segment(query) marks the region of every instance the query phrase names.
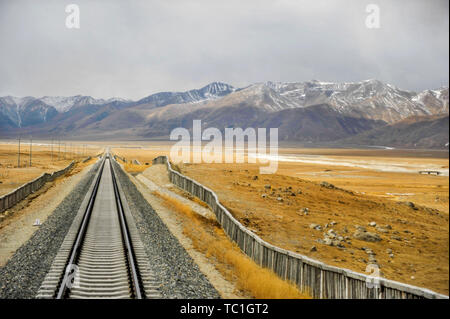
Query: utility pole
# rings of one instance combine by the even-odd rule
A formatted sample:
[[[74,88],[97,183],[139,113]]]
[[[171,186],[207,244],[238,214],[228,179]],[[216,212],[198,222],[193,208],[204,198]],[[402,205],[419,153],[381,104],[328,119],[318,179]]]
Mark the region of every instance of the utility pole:
[[[30,134],[30,160],[29,158],[30,162],[29,166],[31,167],[32,165],[32,137]]]
[[[19,136],[18,151],[18,168],[20,168],[20,147],[21,137]]]

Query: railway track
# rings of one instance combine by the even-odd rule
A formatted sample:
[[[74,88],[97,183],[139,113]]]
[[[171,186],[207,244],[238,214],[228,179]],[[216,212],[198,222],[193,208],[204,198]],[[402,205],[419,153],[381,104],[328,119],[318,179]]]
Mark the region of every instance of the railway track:
[[[132,298],[136,299],[149,298],[159,298],[158,285],[153,274],[145,251],[121,187],[116,177],[115,170],[112,163],[113,159],[108,154],[101,159],[100,166],[89,190],[81,205],[54,261],[38,292],[37,298]]]

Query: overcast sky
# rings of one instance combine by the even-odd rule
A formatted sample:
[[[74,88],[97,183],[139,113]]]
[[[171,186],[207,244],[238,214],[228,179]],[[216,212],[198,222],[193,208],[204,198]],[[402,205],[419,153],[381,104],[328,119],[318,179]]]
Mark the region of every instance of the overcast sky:
[[[135,1],[95,0],[45,1],[0,0],[0,95],[27,96],[90,94],[97,98],[120,97],[137,99],[159,91],[187,90],[201,87],[212,81],[223,81],[238,87],[264,81],[302,81],[314,79],[326,81],[356,81],[374,78],[393,84],[401,88],[416,91],[448,85],[449,53],[449,0],[398,1],[354,0],[221,0],[191,1],[187,0]],[[65,24],[66,16],[65,7],[72,2],[80,6],[80,29],[68,29]],[[377,3],[380,9],[380,29],[366,28],[366,4]]]

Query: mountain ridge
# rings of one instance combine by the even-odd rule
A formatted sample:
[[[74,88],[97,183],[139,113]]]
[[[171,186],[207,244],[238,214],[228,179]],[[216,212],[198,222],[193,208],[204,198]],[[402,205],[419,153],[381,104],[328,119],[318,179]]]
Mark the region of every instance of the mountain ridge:
[[[445,115],[449,112],[448,87],[423,91],[418,93],[401,89],[374,79],[357,82],[347,82],[339,83],[314,80],[301,82],[265,82],[255,83],[242,88],[236,88],[223,82],[213,82],[201,88],[182,92],[159,92],[135,101],[118,98],[104,99],[95,99],[89,96],[78,95],[70,97],[58,97],[45,96],[41,98],[28,97],[18,98],[9,96],[0,98],[0,134],[5,137],[20,134],[32,134],[38,136],[58,135],[67,137],[82,136],[94,138],[104,136],[147,138],[158,136],[167,136],[173,127],[190,127],[193,119],[202,119],[205,125],[219,128],[230,127],[251,127],[273,125],[280,125],[280,140],[313,141],[332,141],[350,139],[365,132],[396,124],[408,118],[419,117],[430,117],[441,114]],[[405,144],[411,145],[412,141],[406,141]],[[423,121],[419,121],[424,125],[429,125]]]

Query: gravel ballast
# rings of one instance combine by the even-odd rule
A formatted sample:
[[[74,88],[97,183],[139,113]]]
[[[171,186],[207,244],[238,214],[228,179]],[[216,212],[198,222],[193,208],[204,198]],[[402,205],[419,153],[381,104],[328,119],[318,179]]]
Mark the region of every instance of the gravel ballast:
[[[13,298],[34,298],[59,249],[60,246],[92,182],[99,165],[99,161],[89,171],[62,202],[58,206],[55,210],[25,244],[20,247],[11,258],[0,270],[0,299]]]
[[[117,163],[113,161],[118,173],[118,179],[122,187],[148,257],[152,269],[157,280],[161,285],[159,289],[162,298],[221,298],[218,293],[178,241],[171,233],[156,213]],[[0,268],[0,299],[23,298],[27,299],[35,298],[41,284],[50,268],[55,257],[93,180],[99,165],[99,161],[91,169],[24,245],[20,247],[6,264]]]
[[[116,167],[117,176],[124,191],[129,206],[136,223],[142,241],[145,247],[149,262],[156,277],[161,284],[160,292],[163,298],[220,298],[219,294],[178,241],[172,234],[157,214],[125,173],[116,162],[113,162]]]

